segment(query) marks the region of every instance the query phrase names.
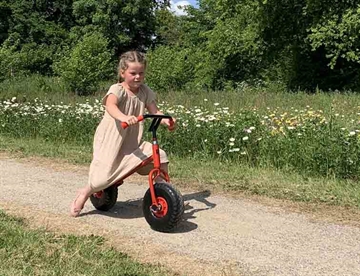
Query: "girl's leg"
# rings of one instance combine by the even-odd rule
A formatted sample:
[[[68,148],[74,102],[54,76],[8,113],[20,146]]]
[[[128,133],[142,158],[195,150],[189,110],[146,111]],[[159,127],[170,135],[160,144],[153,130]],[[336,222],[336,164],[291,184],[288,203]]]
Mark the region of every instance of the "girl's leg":
[[[90,186],[88,185],[79,190],[79,191],[76,197],[71,206],[70,216],[76,217],[79,216],[80,213],[83,208],[85,203],[92,193],[92,190]]]

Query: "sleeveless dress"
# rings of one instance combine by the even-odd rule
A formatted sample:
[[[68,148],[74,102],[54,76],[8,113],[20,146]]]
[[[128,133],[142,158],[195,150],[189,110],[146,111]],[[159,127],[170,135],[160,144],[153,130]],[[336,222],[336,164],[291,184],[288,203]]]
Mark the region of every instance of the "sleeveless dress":
[[[148,142],[141,143],[141,139],[143,134],[144,122],[140,122],[125,129],[121,128],[121,122],[114,119],[105,109],[105,113],[95,132],[93,146],[93,159],[90,166],[89,175],[89,184],[92,190],[95,192],[105,189],[118,181],[147,158],[152,155],[152,144]],[[127,115],[139,116],[144,114],[147,105],[156,100],[156,96],[154,92],[144,84],[140,86],[138,93],[133,95],[129,94],[121,84],[118,83],[111,86],[102,101],[105,106],[106,99],[109,94],[114,94],[118,99],[118,106],[121,112]],[[168,161],[166,154],[163,150],[160,150],[160,155],[161,163],[167,163]],[[141,174],[147,174],[151,168],[149,165],[147,170],[141,169]]]

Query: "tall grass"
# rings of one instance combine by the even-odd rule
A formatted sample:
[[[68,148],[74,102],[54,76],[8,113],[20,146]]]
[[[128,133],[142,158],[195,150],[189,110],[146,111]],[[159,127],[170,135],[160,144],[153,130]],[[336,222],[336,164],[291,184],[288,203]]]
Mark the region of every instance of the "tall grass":
[[[255,87],[245,87],[241,90],[222,92],[177,92],[160,95],[159,106],[163,111],[174,115],[178,121],[177,131],[173,133],[161,130],[159,134],[162,146],[167,152],[182,157],[193,157],[203,161],[216,159],[220,161],[229,161],[254,167],[273,168],[300,173],[304,175],[321,176],[340,178],[357,179],[360,174],[360,124],[360,97],[355,94],[331,94],[319,92],[311,95],[302,92],[289,94],[282,91],[266,90]],[[25,101],[14,98],[0,102],[0,135],[18,138],[24,137],[40,139],[54,143],[85,146],[91,151],[91,144],[95,129],[101,118],[104,111],[99,101],[102,96],[98,95],[87,98],[82,98],[82,102],[71,102],[64,94],[61,101],[51,97],[49,101],[37,99]]]
[[[79,96],[72,92],[62,79],[57,77],[50,77],[39,75],[33,75],[26,77],[15,77],[1,82],[0,87],[0,100],[10,99],[16,97],[18,102],[24,102],[36,99],[40,99],[58,103],[62,102],[67,103],[85,102],[87,98]],[[111,82],[105,81],[100,83],[98,89],[91,98],[97,97],[107,90]]]

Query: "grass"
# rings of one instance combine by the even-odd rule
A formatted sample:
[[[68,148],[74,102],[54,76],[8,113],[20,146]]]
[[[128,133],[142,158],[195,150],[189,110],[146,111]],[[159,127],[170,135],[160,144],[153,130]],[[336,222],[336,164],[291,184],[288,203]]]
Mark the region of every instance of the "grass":
[[[22,275],[59,275],[63,276],[88,275],[117,275],[137,276],[144,275],[169,275],[160,267],[141,264],[134,261],[126,255],[110,247],[104,245],[104,238],[97,236],[88,236],[58,235],[42,230],[31,230],[23,220],[7,215],[0,210],[0,256],[1,270],[0,274],[5,276]]]

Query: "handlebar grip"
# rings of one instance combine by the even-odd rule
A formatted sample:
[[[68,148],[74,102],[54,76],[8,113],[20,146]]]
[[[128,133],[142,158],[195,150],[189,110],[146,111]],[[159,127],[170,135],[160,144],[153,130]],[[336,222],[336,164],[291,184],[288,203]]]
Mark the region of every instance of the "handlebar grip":
[[[121,126],[124,130],[125,129],[129,126],[126,122],[121,122]],[[141,115],[137,117],[138,122],[140,122],[144,120],[144,117],[145,116]]]
[[[124,130],[125,129],[128,127],[128,124],[125,122],[121,122],[121,126]]]

